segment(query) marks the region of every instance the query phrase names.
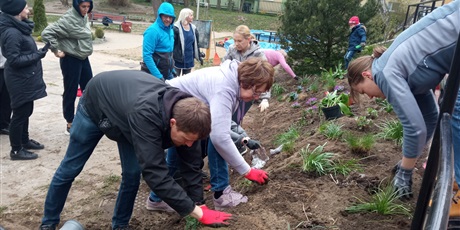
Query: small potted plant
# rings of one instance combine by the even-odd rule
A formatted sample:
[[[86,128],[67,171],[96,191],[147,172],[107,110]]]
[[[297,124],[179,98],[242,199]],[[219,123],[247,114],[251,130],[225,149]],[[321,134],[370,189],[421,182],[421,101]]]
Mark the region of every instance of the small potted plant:
[[[348,115],[352,115],[352,114],[349,107],[348,108],[349,95],[344,93],[338,93],[336,89],[332,93],[330,92],[325,92],[326,96],[322,99],[321,100],[319,105],[325,116],[327,120],[330,120],[338,118],[342,116],[342,114]]]

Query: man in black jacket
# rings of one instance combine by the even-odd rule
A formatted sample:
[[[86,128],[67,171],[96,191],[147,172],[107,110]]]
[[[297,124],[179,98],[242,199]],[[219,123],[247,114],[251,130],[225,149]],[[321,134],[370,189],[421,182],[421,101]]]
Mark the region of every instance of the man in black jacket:
[[[79,103],[73,125],[70,134],[70,142],[65,156],[55,174],[51,182],[45,202],[44,215],[40,229],[55,229],[60,220],[60,214],[73,181],[83,168],[97,144],[104,134],[109,138],[117,142],[121,161],[122,173],[122,179],[112,219],[112,229],[126,228],[129,224],[136,195],[139,187],[141,171],[146,184],[154,191],[181,216],[190,215],[196,218],[203,224],[226,225],[231,215],[226,213],[210,210],[205,206],[196,206],[195,202],[202,200],[203,192],[201,178],[199,164],[201,157],[199,140],[209,135],[211,120],[209,107],[196,98],[164,83],[158,79],[140,71],[121,70],[100,73],[90,80]],[[164,149],[177,145],[184,163],[181,169],[185,171],[185,181],[189,180],[191,185],[197,184],[202,186],[188,187],[186,193],[168,174],[168,169],[166,164]]]

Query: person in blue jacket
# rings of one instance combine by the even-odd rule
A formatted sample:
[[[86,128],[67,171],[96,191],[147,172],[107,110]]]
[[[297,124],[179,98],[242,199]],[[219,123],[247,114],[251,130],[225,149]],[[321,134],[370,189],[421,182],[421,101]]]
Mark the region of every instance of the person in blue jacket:
[[[432,91],[441,81],[450,68],[460,29],[459,25],[460,19],[460,1],[455,1],[438,8],[414,24],[399,35],[387,50],[376,47],[372,56],[362,56],[351,62],[348,68],[348,79],[351,89],[351,95],[356,99],[357,94],[365,94],[371,97],[385,98],[391,104],[403,127],[403,144],[402,149],[403,155],[402,159],[395,167],[395,177],[393,183],[401,198],[412,198],[412,176],[417,159],[421,155],[424,148],[431,138],[435,130],[439,112],[437,103]]]
[[[158,9],[156,21],[145,30],[143,42],[143,61],[146,67],[148,68],[143,70],[150,73],[154,76],[163,80],[173,78],[173,69],[174,63],[173,58],[174,38],[173,23],[175,19],[174,9],[173,5],[167,2],[163,2]]]
[[[347,51],[344,57],[345,63],[345,64],[344,68],[348,68],[348,65],[351,60],[356,52],[361,52],[361,51],[366,44],[366,29],[364,25],[360,23],[358,16],[354,16],[349,19],[349,26],[351,30],[349,37],[349,43]]]

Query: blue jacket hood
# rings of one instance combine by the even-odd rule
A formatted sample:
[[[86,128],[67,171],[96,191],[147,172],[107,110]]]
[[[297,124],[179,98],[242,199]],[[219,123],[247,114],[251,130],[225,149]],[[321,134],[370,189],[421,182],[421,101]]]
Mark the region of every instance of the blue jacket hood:
[[[176,18],[174,11],[174,8],[172,4],[167,2],[163,2],[158,9],[157,13],[157,17],[156,22],[162,29],[167,29],[167,28],[171,29],[173,28],[173,24]],[[170,26],[168,27],[165,26],[161,18],[161,16],[162,14],[173,17],[173,19]]]
[[[80,11],[79,5],[84,2],[89,2],[90,4],[90,8],[88,12],[89,14],[92,11],[93,7],[93,1],[91,0],[73,0],[73,6],[76,11],[83,17],[83,16]]]

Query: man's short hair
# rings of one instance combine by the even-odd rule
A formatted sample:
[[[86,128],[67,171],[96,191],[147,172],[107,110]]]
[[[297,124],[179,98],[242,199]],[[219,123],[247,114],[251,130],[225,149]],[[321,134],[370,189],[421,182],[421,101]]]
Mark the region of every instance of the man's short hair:
[[[173,108],[172,114],[172,118],[176,120],[177,129],[181,132],[198,134],[200,140],[208,137],[211,130],[211,115],[209,107],[205,103],[198,99],[194,97],[190,97],[188,98],[182,99],[176,102]]]

